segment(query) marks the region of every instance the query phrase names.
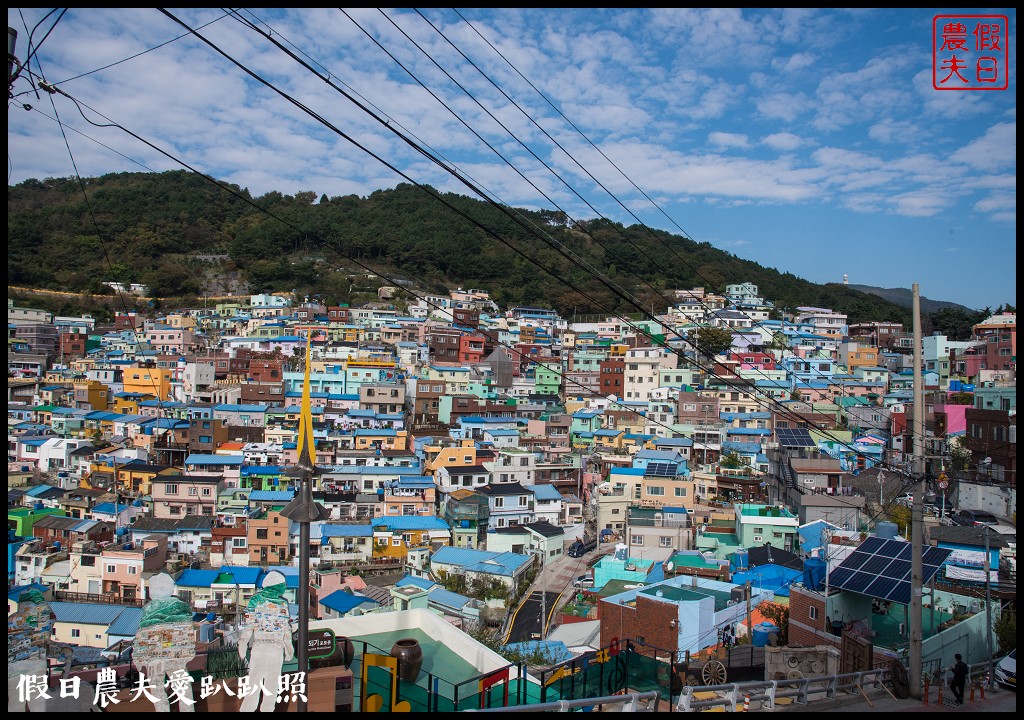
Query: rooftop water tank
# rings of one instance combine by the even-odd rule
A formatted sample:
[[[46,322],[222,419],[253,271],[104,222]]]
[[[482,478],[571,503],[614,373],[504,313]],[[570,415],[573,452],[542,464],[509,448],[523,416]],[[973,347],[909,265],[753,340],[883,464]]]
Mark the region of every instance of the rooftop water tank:
[[[752,645],[755,647],[765,647],[771,643],[771,636],[775,634],[776,638],[780,632],[779,628],[772,623],[767,622],[763,622],[754,626],[752,634]]]
[[[745,570],[748,566],[748,550],[745,548],[741,548],[736,551],[734,556],[736,569],[739,570]]]
[[[876,529],[876,534],[879,539],[895,539],[898,533],[898,526],[894,523],[887,521],[882,521],[877,524]]]

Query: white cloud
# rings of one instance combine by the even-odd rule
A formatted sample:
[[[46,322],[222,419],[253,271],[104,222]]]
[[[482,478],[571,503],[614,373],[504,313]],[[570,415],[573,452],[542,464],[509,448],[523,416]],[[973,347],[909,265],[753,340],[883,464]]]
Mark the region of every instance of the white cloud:
[[[709,134],[708,139],[711,144],[723,148],[744,148],[748,146],[748,137],[743,134],[737,134],[721,132],[716,131]]]
[[[1016,150],[1016,122],[997,123],[989,128],[983,136],[953,153],[951,159],[978,169],[987,170],[1003,170],[1015,166]]]
[[[804,141],[799,136],[786,132],[772,134],[762,138],[761,143],[776,150],[785,151],[791,151],[796,149],[803,145]]]

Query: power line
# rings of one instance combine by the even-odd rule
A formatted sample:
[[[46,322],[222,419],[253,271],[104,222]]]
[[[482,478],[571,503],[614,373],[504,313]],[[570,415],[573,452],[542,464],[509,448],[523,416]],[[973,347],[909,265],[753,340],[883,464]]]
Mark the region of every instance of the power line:
[[[439,165],[488,202],[497,209],[507,215],[509,211],[496,203],[447,164],[442,162],[385,122],[343,90],[332,84],[330,73],[326,78],[306,63],[285,48],[271,36],[253,27],[256,32],[258,32],[308,70],[322,79],[331,87],[343,95],[401,139],[434,163]],[[358,143],[317,114],[252,71],[231,57],[209,40],[196,33],[196,36],[202,40],[249,75],[273,90],[293,104],[298,107],[325,126],[337,133],[422,189],[427,189],[374,153],[367,150]],[[437,199],[509,248],[581,295],[593,302],[593,298],[579,288],[558,276],[534,258],[528,256],[492,231],[442,199],[435,194],[430,193]],[[733,389],[740,389],[726,379],[703,367],[693,359],[691,362]],[[622,292],[612,287],[604,278],[598,277],[601,281],[621,299],[630,300]],[[623,319],[626,324],[643,335],[653,340],[649,333],[632,325],[627,321]],[[165,11],[161,11],[184,26],[189,27],[182,22]],[[848,444],[832,436],[834,441],[849,448]],[[514,221],[530,233],[530,228],[524,226],[513,217]],[[634,306],[650,317],[641,306],[633,302]],[[793,415],[799,423],[804,423],[803,419]],[[785,413],[791,412],[779,403]],[[695,343],[687,338],[687,340],[696,347]],[[768,399],[773,402],[778,402],[773,398]],[[571,261],[576,262],[571,258],[567,258]],[[539,238],[545,242],[544,238]]]

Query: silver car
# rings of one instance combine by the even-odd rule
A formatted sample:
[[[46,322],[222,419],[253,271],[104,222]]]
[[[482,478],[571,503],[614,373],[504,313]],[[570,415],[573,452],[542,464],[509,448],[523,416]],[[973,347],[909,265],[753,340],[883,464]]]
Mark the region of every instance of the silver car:
[[[994,676],[996,681],[1005,686],[1016,689],[1016,650],[1014,649],[997,663],[994,669]]]

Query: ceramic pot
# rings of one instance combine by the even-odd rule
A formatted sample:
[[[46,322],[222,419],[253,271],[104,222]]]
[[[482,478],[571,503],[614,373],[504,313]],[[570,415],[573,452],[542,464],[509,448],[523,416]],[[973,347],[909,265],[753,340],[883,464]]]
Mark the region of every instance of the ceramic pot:
[[[390,654],[400,661],[398,671],[399,676],[403,681],[414,682],[418,676],[423,657],[422,650],[418,641],[414,639],[400,639],[393,645]]]

